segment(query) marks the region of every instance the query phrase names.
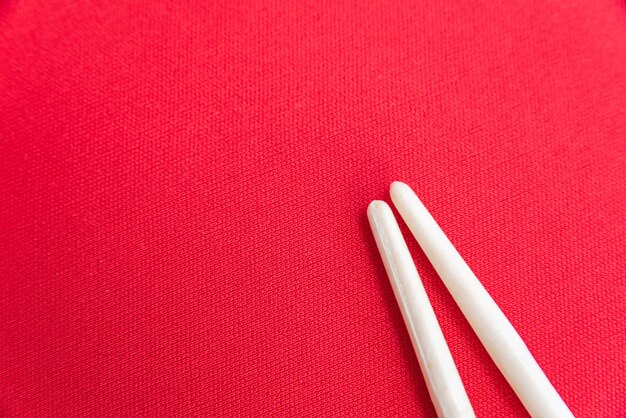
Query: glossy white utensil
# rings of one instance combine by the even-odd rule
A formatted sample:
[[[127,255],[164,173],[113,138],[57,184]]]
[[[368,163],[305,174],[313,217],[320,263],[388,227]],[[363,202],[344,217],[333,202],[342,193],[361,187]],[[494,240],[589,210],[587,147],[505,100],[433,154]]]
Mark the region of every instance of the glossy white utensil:
[[[454,418],[458,417],[467,418],[475,416],[448,347],[406,244],[390,207],[384,201],[372,201],[368,208],[368,217],[374,236],[411,339],[432,400],[439,417]]]
[[[512,325],[482,285],[411,188],[404,183],[394,182],[391,186],[391,198],[399,212],[482,343],[531,416],[542,418],[569,417],[573,416],[565,403],[556,391]]]

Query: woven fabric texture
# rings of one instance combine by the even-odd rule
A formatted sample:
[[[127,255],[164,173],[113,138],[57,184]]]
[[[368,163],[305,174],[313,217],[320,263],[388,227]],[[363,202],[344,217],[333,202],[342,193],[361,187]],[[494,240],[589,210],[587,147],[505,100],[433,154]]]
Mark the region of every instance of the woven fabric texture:
[[[0,416],[190,416],[434,416],[434,410],[365,216],[370,200],[387,199],[390,181],[401,180],[412,186],[516,328],[576,417],[626,417],[626,230],[626,5],[622,0],[514,1],[133,1],[7,0],[0,2]],[[478,417],[526,416],[523,407],[487,355],[426,258],[402,224],[414,258]]]

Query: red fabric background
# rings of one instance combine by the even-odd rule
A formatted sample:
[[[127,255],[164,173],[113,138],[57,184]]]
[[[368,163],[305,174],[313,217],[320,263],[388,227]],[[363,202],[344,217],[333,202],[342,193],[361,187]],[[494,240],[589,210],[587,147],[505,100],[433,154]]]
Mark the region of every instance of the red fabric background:
[[[185,415],[238,416],[432,416],[434,412],[366,219],[365,209],[371,199],[387,199],[389,182],[397,179],[411,184],[515,326],[575,415],[580,416],[626,416],[626,288],[625,283],[626,143],[626,8],[623,1],[404,1],[400,2],[66,1],[4,0],[0,7],[0,414],[8,416],[162,416]],[[524,416],[524,409],[488,357],[413,239],[409,240],[413,254],[478,416]]]

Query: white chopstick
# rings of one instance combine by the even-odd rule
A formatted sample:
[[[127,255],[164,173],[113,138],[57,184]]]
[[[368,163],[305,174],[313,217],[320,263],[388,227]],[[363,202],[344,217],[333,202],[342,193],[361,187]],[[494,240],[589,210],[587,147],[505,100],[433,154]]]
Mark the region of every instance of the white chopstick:
[[[372,201],[368,208],[368,217],[373,233],[414,347],[423,374],[426,381],[429,393],[439,417],[453,418],[462,417],[475,417],[474,413],[447,345],[403,237],[390,207],[384,201]]]
[[[521,338],[503,313],[482,285],[411,188],[404,183],[394,182],[391,186],[391,198],[399,212],[482,343],[531,416],[543,418],[564,417],[573,417],[572,413],[551,384]]]

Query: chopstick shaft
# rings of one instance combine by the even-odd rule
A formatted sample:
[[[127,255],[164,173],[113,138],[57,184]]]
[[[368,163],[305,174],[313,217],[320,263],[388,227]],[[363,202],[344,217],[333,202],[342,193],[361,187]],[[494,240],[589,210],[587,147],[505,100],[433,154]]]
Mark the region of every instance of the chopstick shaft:
[[[391,209],[384,201],[373,201],[368,208],[368,217],[374,236],[415,350],[423,374],[426,381],[429,393],[439,417],[460,417],[467,418],[475,416],[453,360],[413,261]]]
[[[540,418],[569,417],[573,416],[567,406],[556,391],[512,325],[479,281],[411,188],[404,183],[394,182],[391,187],[392,200],[411,231],[484,346],[531,416]]]

